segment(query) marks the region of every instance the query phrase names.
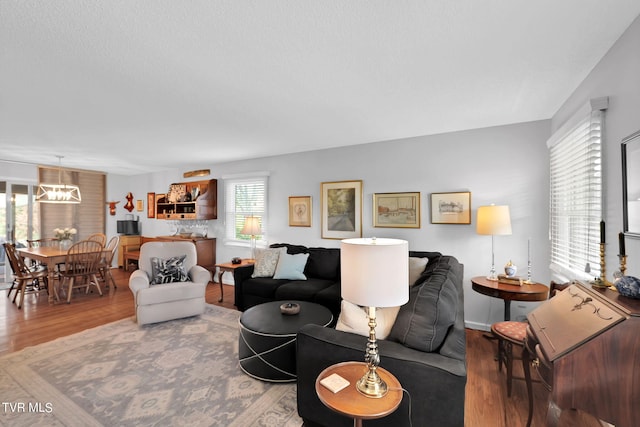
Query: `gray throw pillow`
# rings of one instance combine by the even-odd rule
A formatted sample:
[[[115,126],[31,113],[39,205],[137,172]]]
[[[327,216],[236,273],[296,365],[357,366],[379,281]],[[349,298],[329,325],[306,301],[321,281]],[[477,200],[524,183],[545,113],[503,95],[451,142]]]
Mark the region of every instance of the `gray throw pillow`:
[[[424,277],[424,281],[410,288],[409,302],[401,307],[388,339],[399,342],[408,347],[425,352],[432,352],[437,350],[443,342],[450,327],[454,324],[457,312],[458,292],[453,281],[448,274],[450,267],[442,262],[430,275]]]
[[[150,259],[152,268],[152,277],[151,284],[163,284],[168,283],[189,281],[188,275],[184,267],[184,261],[186,258],[186,254],[180,256],[172,257],[165,260],[157,257],[153,257]]]

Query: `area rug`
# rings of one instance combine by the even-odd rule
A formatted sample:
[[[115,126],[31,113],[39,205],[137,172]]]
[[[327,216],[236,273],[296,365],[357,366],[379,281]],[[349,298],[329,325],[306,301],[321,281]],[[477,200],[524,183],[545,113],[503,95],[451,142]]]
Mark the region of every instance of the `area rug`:
[[[303,421],[297,416],[295,383],[278,384],[266,383],[249,377],[240,370],[237,357],[239,312],[208,305],[205,315],[140,327],[130,318],[105,325],[0,357],[0,425],[23,426],[47,425],[82,426],[273,426],[300,427]]]

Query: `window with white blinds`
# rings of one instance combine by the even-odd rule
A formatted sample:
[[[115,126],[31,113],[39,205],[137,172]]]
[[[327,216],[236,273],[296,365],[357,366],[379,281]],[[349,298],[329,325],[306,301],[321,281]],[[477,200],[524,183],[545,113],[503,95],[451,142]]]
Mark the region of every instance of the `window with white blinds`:
[[[603,193],[602,154],[602,140],[604,112],[597,109],[586,113],[576,120],[571,129],[556,133],[548,142],[550,150],[550,222],[551,268],[554,272],[567,279],[592,279],[600,275],[599,245],[600,241],[600,222],[603,217],[602,206]]]
[[[241,233],[245,222],[245,218],[249,216],[254,216],[258,217],[261,225],[262,235],[256,237],[256,242],[267,241],[267,213],[266,209],[267,203],[267,192],[268,176],[263,174],[253,176],[224,178],[225,192],[225,243],[244,245],[250,245],[251,235],[246,235]]]
[[[54,237],[53,228],[76,228],[78,232],[75,240],[82,240],[94,233],[105,233],[106,211],[105,203],[106,197],[106,174],[98,172],[61,169],[60,178],[63,183],[78,185],[82,198],[82,202],[78,204],[39,203],[42,237]],[[59,168],[39,167],[39,183],[58,183],[59,177]]]

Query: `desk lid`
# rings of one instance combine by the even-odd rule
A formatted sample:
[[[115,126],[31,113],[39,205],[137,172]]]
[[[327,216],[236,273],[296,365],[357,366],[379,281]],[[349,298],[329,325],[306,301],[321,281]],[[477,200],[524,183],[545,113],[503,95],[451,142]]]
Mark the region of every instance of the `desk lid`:
[[[534,332],[539,341],[544,354],[550,362],[572,351],[586,342],[602,333],[625,319],[623,314],[599,295],[577,284],[573,284],[549,300],[530,312],[527,317]]]

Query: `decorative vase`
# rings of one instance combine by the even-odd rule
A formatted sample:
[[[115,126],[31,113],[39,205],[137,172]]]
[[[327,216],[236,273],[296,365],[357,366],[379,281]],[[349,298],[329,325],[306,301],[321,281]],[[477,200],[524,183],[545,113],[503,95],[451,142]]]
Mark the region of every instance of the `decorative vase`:
[[[69,239],[60,239],[59,242],[59,246],[60,250],[66,251],[67,250],[72,246],[72,241]]]
[[[509,261],[505,266],[504,271],[505,269],[505,273],[508,277],[512,277],[516,275],[517,271],[517,266],[516,266],[511,262],[513,261]]]
[[[626,297],[637,299],[640,299],[640,279],[632,276],[624,276],[615,282],[615,286],[620,294]]]

